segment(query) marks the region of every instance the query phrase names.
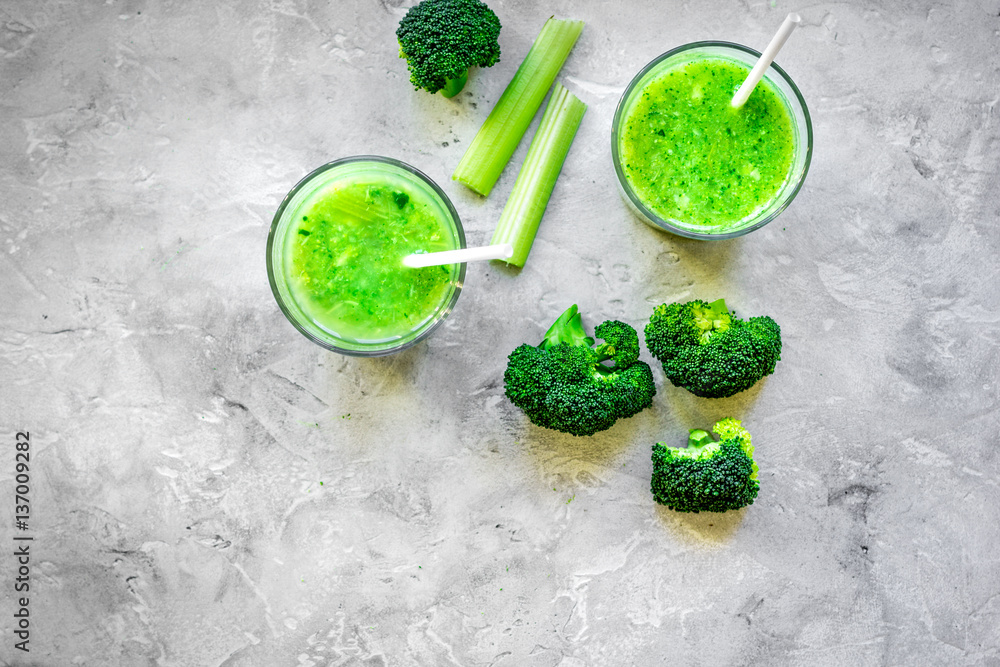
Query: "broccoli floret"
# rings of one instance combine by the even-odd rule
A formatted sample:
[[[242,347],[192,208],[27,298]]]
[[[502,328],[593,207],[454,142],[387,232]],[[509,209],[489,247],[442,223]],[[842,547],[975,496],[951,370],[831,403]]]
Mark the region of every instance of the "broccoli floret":
[[[562,314],[550,328],[539,346],[522,344],[509,355],[507,368],[504,376],[506,395],[536,425],[579,436],[590,435],[610,428],[618,419],[630,417],[650,406],[656,390],[651,370],[647,363],[638,360],[639,344],[636,330],[623,322],[611,320],[601,323],[594,333],[605,342],[594,347],[594,339],[586,335],[577,306],[573,305]],[[605,366],[601,361],[613,360],[614,366]]]
[[[728,418],[716,423],[711,430],[721,437],[717,442],[705,430],[691,429],[687,448],[675,448],[662,443],[654,444],[652,454],[653,468],[651,490],[655,501],[679,512],[722,512],[743,507],[753,503],[759,493],[758,466],[753,460],[754,451],[750,435],[736,419]]]
[[[443,96],[451,98],[462,90],[467,80],[469,68],[473,66],[490,67],[499,61],[500,51],[498,40],[501,24],[495,13],[480,0],[424,0],[407,11],[396,32],[402,58],[407,60],[411,81],[415,87],[433,93],[441,91]]]
[[[723,299],[709,303],[697,300],[686,303],[663,304],[655,308],[644,332],[647,346],[652,355],[662,362],[666,377],[676,386],[684,388],[698,396],[713,398],[727,397],[749,388],[762,378],[772,373],[781,353],[780,328],[774,320],[766,316],[740,320],[729,312]]]

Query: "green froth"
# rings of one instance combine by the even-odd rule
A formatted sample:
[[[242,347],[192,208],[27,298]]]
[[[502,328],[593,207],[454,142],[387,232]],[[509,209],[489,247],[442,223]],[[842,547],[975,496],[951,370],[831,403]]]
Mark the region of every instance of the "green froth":
[[[744,65],[724,59],[711,58],[689,61],[656,74],[637,95],[626,115],[619,147],[625,175],[642,204],[662,218],[678,221],[687,226],[703,227],[705,232],[725,232],[767,205],[779,193],[791,169],[794,152],[794,137],[791,116],[779,93],[764,79],[756,88],[745,105],[737,110],[730,107],[731,98],[750,70]]]
[[[457,248],[457,241],[448,215],[432,197],[401,178],[381,173],[359,175],[329,185],[301,205],[287,239],[287,282],[297,303],[315,324],[343,338],[363,342],[389,340],[404,336],[431,318],[452,293],[457,274],[456,266],[444,266],[415,269],[403,267],[401,258],[418,251],[432,252]]]

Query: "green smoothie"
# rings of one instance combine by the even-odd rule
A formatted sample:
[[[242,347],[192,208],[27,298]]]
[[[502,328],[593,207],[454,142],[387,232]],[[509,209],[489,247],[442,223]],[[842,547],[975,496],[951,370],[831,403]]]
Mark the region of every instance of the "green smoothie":
[[[455,265],[415,269],[402,266],[404,256],[420,251],[431,252],[454,249],[459,245],[450,216],[431,194],[404,177],[381,170],[355,172],[321,187],[298,207],[288,228],[284,249],[285,280],[294,299],[305,315],[318,327],[342,339],[362,343],[394,340],[413,332],[434,317],[452,296],[458,275]]]
[[[638,199],[659,217],[705,233],[724,233],[738,226],[766,206],[777,196],[791,173],[795,148],[792,118],[778,91],[765,79],[760,82],[743,107],[734,110],[729,102],[749,72],[748,66],[727,59],[707,57],[684,62],[655,74],[635,95],[631,107],[625,110],[620,133],[619,147],[622,170]]]

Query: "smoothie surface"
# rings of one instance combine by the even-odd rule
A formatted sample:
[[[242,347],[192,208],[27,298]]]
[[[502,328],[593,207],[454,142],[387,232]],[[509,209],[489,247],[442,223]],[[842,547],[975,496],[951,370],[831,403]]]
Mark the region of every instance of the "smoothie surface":
[[[427,193],[402,178],[382,173],[361,174],[324,186],[297,209],[286,243],[286,279],[293,296],[306,315],[318,326],[343,338],[358,342],[382,341],[402,337],[420,327],[450,298],[457,272],[453,265],[415,269],[402,266],[402,258],[417,251],[432,252],[457,248],[458,243],[451,220],[443,208]]]
[[[725,232],[764,207],[778,194],[790,171],[795,153],[791,114],[771,84],[762,79],[743,107],[734,110],[730,105],[732,97],[749,72],[749,68],[737,62],[711,57],[679,64],[655,75],[636,95],[634,104],[626,111],[619,146],[624,174],[639,199],[656,215],[710,232]]]

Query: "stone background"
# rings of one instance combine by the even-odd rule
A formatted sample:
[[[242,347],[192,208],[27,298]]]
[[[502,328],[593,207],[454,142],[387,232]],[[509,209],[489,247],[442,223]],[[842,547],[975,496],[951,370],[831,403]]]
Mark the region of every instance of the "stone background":
[[[1000,383],[1000,228],[1000,0],[823,2],[640,2],[492,0],[503,25],[501,63],[478,73],[456,101],[412,91],[393,34],[410,0],[211,2],[0,0],[0,314],[1,552],[13,545],[14,432],[28,429],[32,443],[32,653],[13,651],[13,557],[1,557],[0,661],[3,665],[217,667],[426,665],[576,667],[587,665],[1000,665]],[[348,359],[313,346],[283,319],[268,288],[263,250],[271,217],[284,194],[302,175],[330,159],[358,153],[386,154],[414,164],[443,185],[463,217],[470,244],[487,243],[526,149],[526,140],[490,198],[482,201],[448,177],[549,13],[588,22],[559,79],[590,106],[523,272],[486,264],[470,265],[464,291],[448,323],[416,348],[384,359]],[[778,221],[738,241],[694,243],[650,230],[630,214],[617,193],[608,133],[616,102],[632,75],[658,53],[690,40],[727,39],[762,48],[790,9],[805,19],[777,59],[802,89],[815,121],[815,155],[805,188]],[[663,384],[652,408],[590,439],[536,429],[502,395],[504,356],[520,342],[535,342],[564,307],[578,302],[590,326],[610,316],[641,326],[658,302],[722,296],[743,315],[769,314],[782,325],[785,351],[774,375],[734,399],[705,400]],[[722,515],[680,515],[655,505],[649,492],[650,445],[732,414],[753,432],[763,489],[753,507]]]

